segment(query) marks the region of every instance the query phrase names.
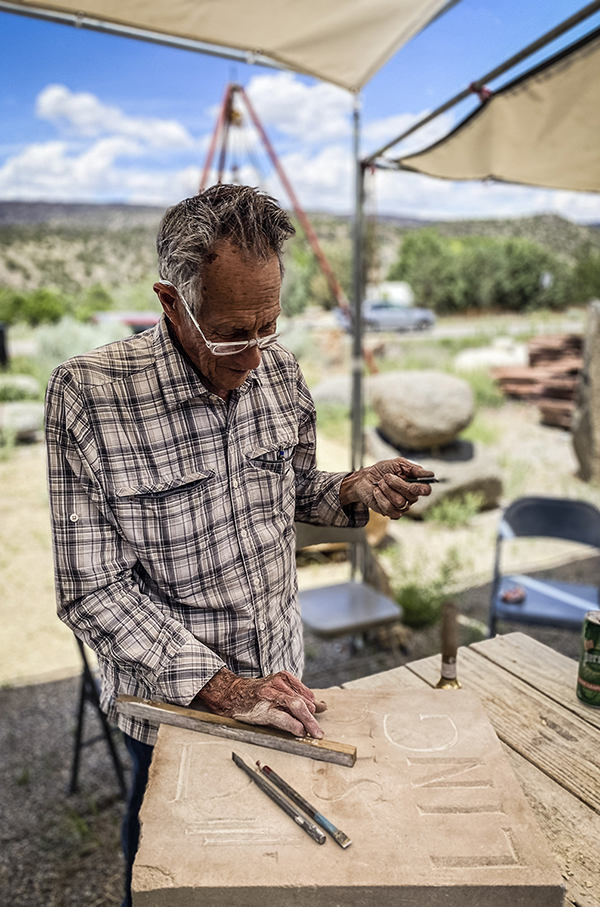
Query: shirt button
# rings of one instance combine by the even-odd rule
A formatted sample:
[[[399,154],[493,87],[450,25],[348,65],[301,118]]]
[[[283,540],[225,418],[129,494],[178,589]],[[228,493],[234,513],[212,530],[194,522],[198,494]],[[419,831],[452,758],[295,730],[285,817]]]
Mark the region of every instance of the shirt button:
[[[242,537],[246,537],[248,535],[248,531],[246,529],[242,529],[241,531],[241,535]]]
[[[234,488],[238,488],[238,486],[239,484],[237,479],[234,479],[232,483],[232,484]]]
[[[264,631],[265,629],[265,625],[266,624],[263,623],[259,624],[259,629],[260,631]]]
[[[71,522],[75,523],[76,522],[79,520],[79,515],[75,513],[72,513],[69,518]]]

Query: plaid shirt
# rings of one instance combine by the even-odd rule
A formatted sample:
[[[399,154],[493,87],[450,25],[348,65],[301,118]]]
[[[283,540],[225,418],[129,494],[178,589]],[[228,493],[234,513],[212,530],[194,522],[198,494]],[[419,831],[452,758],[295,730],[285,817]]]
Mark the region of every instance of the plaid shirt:
[[[48,385],[46,427],[58,615],[97,653],[102,677],[102,706],[125,732],[146,743],[154,743],[157,729],[147,722],[115,715],[114,698],[121,693],[188,705],[204,684],[225,665],[240,676],[254,677],[286,669],[300,677],[303,665],[301,624],[297,600],[294,520],[333,525],[364,525],[368,512],[361,506],[342,509],[338,493],[345,473],[332,474],[316,470],[314,405],[294,357],[278,344],[264,351],[261,364],[227,402],[206,390],[195,371],[174,346],[163,319],[154,329],[67,361],[55,370]]]

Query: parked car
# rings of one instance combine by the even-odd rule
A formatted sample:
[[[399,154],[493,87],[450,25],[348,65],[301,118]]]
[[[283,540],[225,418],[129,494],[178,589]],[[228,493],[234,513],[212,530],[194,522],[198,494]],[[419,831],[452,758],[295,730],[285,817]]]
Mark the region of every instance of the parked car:
[[[403,306],[388,300],[368,300],[363,303],[363,323],[365,331],[394,331],[425,330],[433,327],[435,323],[435,314],[429,309],[407,306]],[[339,324],[350,332],[352,325],[351,316],[341,309],[336,309],[336,317]]]

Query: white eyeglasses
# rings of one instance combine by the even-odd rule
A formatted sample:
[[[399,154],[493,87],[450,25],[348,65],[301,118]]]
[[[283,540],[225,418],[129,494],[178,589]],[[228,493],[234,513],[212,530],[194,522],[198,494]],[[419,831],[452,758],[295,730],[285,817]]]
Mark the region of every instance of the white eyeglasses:
[[[169,281],[161,278],[158,282],[166,286],[172,287],[177,293],[194,325],[200,334],[208,350],[215,356],[226,356],[241,352],[256,345],[261,350],[268,348],[278,340],[280,334],[276,333],[260,338],[244,341],[220,342],[213,342],[208,340],[204,334],[185,299],[179,290]]]

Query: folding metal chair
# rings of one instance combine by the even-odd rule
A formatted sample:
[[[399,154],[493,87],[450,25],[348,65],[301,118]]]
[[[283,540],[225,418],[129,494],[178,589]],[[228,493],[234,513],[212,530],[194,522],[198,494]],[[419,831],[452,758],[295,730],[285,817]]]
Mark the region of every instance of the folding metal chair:
[[[328,639],[344,635],[360,635],[368,630],[386,626],[390,627],[401,619],[402,611],[398,604],[365,582],[365,576],[370,573],[371,561],[375,559],[368,543],[364,529],[344,527],[327,527],[297,522],[296,527],[296,546],[297,550],[316,544],[346,542],[352,546],[352,575],[349,582],[300,591],[299,596],[303,625],[318,637]],[[390,632],[390,644],[394,653],[396,648],[393,636]],[[356,579],[356,573],[360,573],[360,580]]]
[[[503,543],[516,537],[547,537],[582,543],[600,549],[600,510],[587,502],[569,499],[531,496],[517,499],[504,512],[498,530],[489,619],[489,636],[495,636],[497,620],[502,620],[580,630],[585,611],[599,609],[599,586],[540,579],[522,574],[503,575],[501,571],[501,551]]]
[[[117,778],[121,798],[126,800],[127,790],[123,766],[115,745],[112,734],[112,730],[105,715],[100,706],[99,687],[90,667],[84,645],[80,639],[76,637],[83,663],[81,679],[77,721],[69,793],[73,794],[77,791],[81,752],[83,748],[105,739]],[[96,712],[101,724],[102,733],[88,740],[83,740],[85,709],[86,702],[91,704]]]

